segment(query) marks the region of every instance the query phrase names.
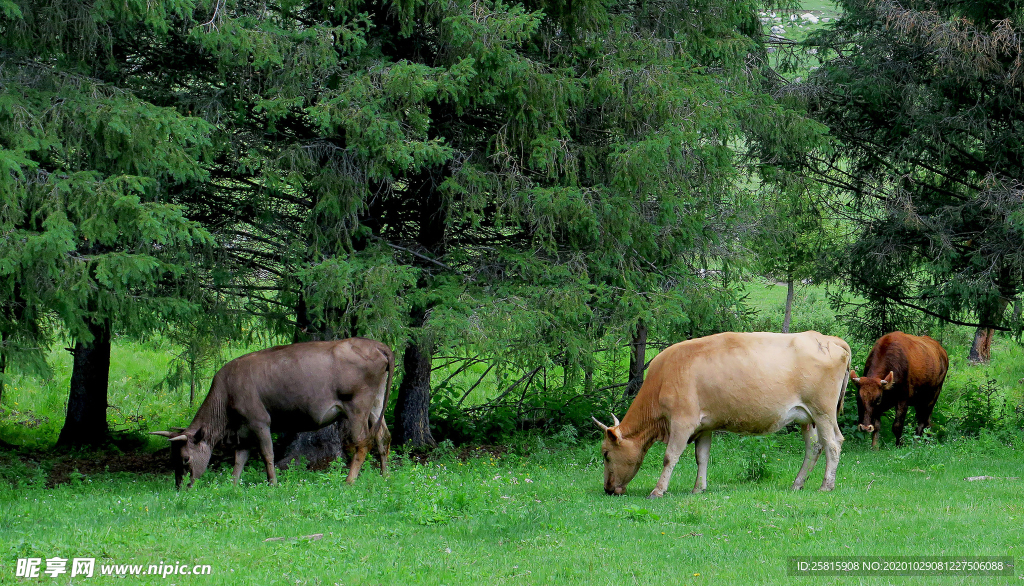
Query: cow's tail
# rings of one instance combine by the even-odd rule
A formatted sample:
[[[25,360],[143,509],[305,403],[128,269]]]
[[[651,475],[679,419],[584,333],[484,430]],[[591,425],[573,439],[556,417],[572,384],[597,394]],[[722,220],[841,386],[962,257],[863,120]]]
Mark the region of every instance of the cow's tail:
[[[387,361],[387,378],[384,398],[381,412],[371,431],[371,436],[376,436],[379,431],[382,424],[389,401],[395,365],[395,361],[394,354],[389,349],[379,348],[379,350],[385,357]]]
[[[847,349],[848,358],[842,385],[839,390],[839,395],[836,413],[837,419],[841,414],[843,410],[844,400],[845,394],[849,383],[852,366],[852,350]]]

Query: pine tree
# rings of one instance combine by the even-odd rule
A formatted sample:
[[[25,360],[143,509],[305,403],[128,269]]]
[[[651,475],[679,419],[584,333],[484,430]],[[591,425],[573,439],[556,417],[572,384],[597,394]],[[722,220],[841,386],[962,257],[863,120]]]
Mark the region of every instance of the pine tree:
[[[829,57],[805,90],[815,116],[829,127],[838,144],[830,154],[820,152],[810,160],[813,175],[839,192],[853,194],[852,219],[863,227],[848,255],[847,273],[852,290],[870,300],[870,336],[910,325],[910,317],[924,314],[945,322],[977,327],[971,360],[986,360],[993,330],[1021,328],[1020,322],[1007,323],[1005,312],[1008,302],[1019,298],[1024,272],[1024,234],[1020,220],[1024,204],[1020,182],[1024,172],[1024,107],[1020,98],[1024,80],[1024,56],[1019,42],[1024,14],[1015,2],[871,2],[853,0],[841,3],[846,14],[815,41]]]
[[[100,443],[106,439],[107,376],[111,339],[115,331],[142,333],[189,312],[187,276],[195,252],[210,238],[202,227],[184,217],[181,207],[171,203],[170,193],[191,183],[204,181],[208,172],[199,164],[209,146],[208,124],[138,98],[123,78],[123,70],[131,67],[120,51],[161,30],[180,8],[175,2],[149,3],[145,20],[135,12],[141,6],[58,2],[3,2],[0,89],[0,221],[5,236],[0,247],[0,275],[10,296],[6,305],[37,328],[40,314],[53,313],[74,342],[74,365],[66,422],[58,442],[68,445]],[[24,334],[24,327],[5,332],[5,336]]]

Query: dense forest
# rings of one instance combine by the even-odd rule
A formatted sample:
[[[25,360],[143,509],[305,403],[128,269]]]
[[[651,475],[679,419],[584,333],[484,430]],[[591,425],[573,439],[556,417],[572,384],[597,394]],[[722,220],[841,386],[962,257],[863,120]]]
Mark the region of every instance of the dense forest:
[[[360,336],[383,341],[400,357],[390,420],[396,443],[432,447],[445,438],[485,440],[514,429],[582,424],[592,412],[622,411],[642,382],[646,364],[658,350],[683,339],[765,326],[749,297],[749,283],[765,278],[788,289],[782,331],[790,330],[795,290],[813,285],[847,339],[864,347],[893,329],[922,334],[950,327],[969,328],[964,359],[986,363],[995,338],[1018,344],[1024,286],[1024,7],[1009,1],[844,0],[834,7],[837,19],[802,18],[799,3],[707,0],[657,1],[338,0],[0,0],[0,394],[14,376],[51,377],[55,353],[66,346],[74,363],[61,397],[61,446],[103,444],[110,436],[108,393],[113,347],[120,343],[159,344],[171,355],[166,382],[199,400],[227,349]]]

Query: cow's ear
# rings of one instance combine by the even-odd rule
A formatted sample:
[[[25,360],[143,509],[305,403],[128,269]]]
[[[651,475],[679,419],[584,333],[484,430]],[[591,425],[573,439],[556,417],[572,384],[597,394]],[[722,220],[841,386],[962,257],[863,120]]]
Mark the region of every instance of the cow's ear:
[[[203,441],[205,434],[205,429],[201,427],[197,429],[192,438],[193,443],[197,443]]]
[[[894,380],[894,372],[890,371],[886,377],[881,381],[881,385],[883,389],[887,390],[892,387]]]
[[[611,427],[606,430],[606,434],[609,440],[616,444],[619,444],[621,440],[621,436],[619,430],[615,427]]]

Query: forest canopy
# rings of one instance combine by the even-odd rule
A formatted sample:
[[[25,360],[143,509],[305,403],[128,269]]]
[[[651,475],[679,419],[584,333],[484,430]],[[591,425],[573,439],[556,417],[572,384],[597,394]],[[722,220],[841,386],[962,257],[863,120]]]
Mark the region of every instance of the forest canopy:
[[[795,6],[713,0],[674,2],[325,1],[134,1],[0,0],[0,334],[0,366],[46,371],[46,349],[67,339],[75,361],[62,444],[101,442],[105,436],[111,339],[164,336],[183,347],[178,375],[193,382],[216,348],[231,341],[286,342],[363,336],[384,341],[401,356],[394,429],[399,443],[431,445],[430,409],[460,410],[460,398],[437,392],[436,363],[486,366],[504,388],[475,414],[505,412],[497,421],[524,421],[627,399],[642,380],[647,347],[751,326],[740,282],[755,271],[785,281],[833,282],[859,300],[850,317],[866,338],[925,318],[978,327],[977,357],[984,360],[993,330],[1020,331],[1020,311],[1007,316],[1022,287],[1021,88],[1020,9],[1013,3],[843,3],[844,16],[798,47],[769,33],[759,14]],[[629,375],[609,388],[594,384],[598,354],[611,348],[629,349]],[[820,66],[797,79],[779,57],[781,48],[814,51]],[[544,395],[526,401],[526,388],[542,379]],[[806,67],[811,52],[797,53],[795,68]]]

